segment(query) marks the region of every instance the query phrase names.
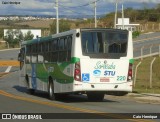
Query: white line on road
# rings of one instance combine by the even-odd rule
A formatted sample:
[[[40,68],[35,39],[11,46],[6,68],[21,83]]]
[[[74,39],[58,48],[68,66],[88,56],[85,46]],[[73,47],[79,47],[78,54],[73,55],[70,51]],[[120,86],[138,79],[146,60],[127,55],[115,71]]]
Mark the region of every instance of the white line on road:
[[[0,50],[0,51],[4,51],[15,50],[19,50],[21,48],[9,48],[11,49],[6,49]]]
[[[5,72],[7,73],[11,70],[12,66],[9,66],[6,70]]]

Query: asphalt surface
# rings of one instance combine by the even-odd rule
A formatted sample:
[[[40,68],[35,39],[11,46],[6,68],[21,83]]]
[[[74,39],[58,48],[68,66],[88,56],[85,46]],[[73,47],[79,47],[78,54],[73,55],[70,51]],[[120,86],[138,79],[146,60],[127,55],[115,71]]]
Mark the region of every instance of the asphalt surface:
[[[142,34],[133,40],[135,41],[145,39],[152,38],[160,36],[160,32],[151,32],[143,34]]]
[[[0,78],[0,102],[1,100],[0,109],[0,113],[56,113],[72,113],[70,114],[68,115],[72,118],[61,120],[64,121],[70,121],[68,122],[75,121],[88,121],[86,122],[95,121],[106,121],[105,119],[109,119],[110,120],[106,120],[111,122],[116,121],[121,122],[130,121],[134,121],[138,122],[141,121],[145,122],[152,121],[150,122],[156,121],[160,121],[156,119],[152,120],[141,119],[143,120],[128,118],[128,115],[123,115],[123,113],[131,113],[132,118],[134,114],[139,113],[141,116],[143,112],[144,114],[149,113],[152,115],[154,113],[159,113],[160,107],[159,102],[160,104],[160,97],[159,95],[143,94],[130,94],[126,96],[122,97],[107,95],[106,94],[105,98],[103,102],[94,102],[88,101],[86,95],[71,95],[67,97],[61,99],[57,101],[52,101],[48,99],[48,95],[46,92],[42,92],[38,91],[33,95],[28,94],[27,89],[20,84],[19,80],[19,76],[18,67],[12,67],[10,71],[11,73],[5,76]],[[18,49],[14,50],[0,51],[0,60],[17,60]],[[84,114],[81,113],[96,113],[94,116],[92,115],[89,116],[88,119],[84,119]],[[77,113],[81,115],[81,119],[76,119],[76,120],[71,117],[72,115],[76,117],[76,114],[72,114]],[[5,72],[7,67],[0,67],[0,72]],[[97,113],[107,113],[110,115],[100,115]],[[119,120],[119,116],[121,117],[125,116],[123,120]],[[57,120],[55,119],[49,121],[60,121],[60,119]],[[61,114],[58,116],[66,116],[66,114]],[[136,46],[140,46],[134,44],[134,49],[135,47]],[[112,115],[109,114],[112,113],[116,113]],[[100,119],[95,119],[98,117]],[[42,120],[37,120],[40,121],[44,121]],[[144,44],[147,42],[143,42]],[[55,114],[52,115],[55,116]]]
[[[157,33],[149,33],[140,35],[138,38],[134,39],[133,43],[134,51],[134,57],[138,57],[141,56],[141,49],[143,46],[143,55],[147,55],[150,54],[150,50],[151,48],[151,53],[154,53],[159,52],[160,40],[160,32],[155,32]]]
[[[90,102],[85,95],[81,95],[75,96],[77,95],[71,95],[65,98],[63,98],[58,101],[50,101],[48,98],[48,94],[44,92],[37,91],[34,96],[27,93],[27,89],[24,87],[19,85],[18,72],[14,72],[0,79],[0,90],[5,92],[9,94],[9,98],[0,92],[0,97],[1,101],[0,108],[0,113],[52,113],[84,113],[87,111],[93,111],[107,113],[120,113],[118,114],[127,113],[159,113],[160,108],[159,104],[155,104],[140,102],[135,99],[133,99],[130,97],[119,97],[106,95],[104,101],[102,102]],[[36,100],[39,102],[34,102],[34,100]],[[21,98],[17,97],[19,96],[23,97]],[[28,98],[25,101],[24,98]],[[66,106],[68,107],[63,107]]]
[[[11,49],[7,50],[9,49],[5,50],[0,50],[0,60],[17,60],[18,58],[19,49],[18,48],[16,49]]]
[[[0,61],[3,60],[1,61],[6,60],[17,60],[18,58],[19,49],[7,49],[5,50],[0,50]],[[19,70],[19,67],[13,66],[8,69],[10,70],[7,70],[9,66],[1,66],[0,69],[0,73],[5,72],[14,72]]]

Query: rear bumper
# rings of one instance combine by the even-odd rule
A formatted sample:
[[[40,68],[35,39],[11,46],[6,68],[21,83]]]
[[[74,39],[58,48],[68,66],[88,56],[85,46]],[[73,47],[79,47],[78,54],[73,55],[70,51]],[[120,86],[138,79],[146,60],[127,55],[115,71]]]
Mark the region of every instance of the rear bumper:
[[[73,90],[76,91],[119,91],[132,92],[132,81],[129,82],[119,83],[116,84],[116,83],[111,84],[113,83],[102,83],[104,84],[100,83],[100,84],[96,83],[94,84],[95,83],[90,84],[92,83],[84,83],[77,85],[78,84],[74,84]]]

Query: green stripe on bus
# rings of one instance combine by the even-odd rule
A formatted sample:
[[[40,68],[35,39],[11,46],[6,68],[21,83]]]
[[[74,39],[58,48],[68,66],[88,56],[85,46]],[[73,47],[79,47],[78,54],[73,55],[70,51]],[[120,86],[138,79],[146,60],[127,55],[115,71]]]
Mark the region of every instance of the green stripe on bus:
[[[130,59],[129,62],[129,63],[133,64],[134,63],[134,59]]]
[[[36,73],[37,77],[38,78],[42,81],[44,82],[48,82],[48,77],[50,76],[54,79],[56,79],[56,82],[64,84],[73,83],[73,76],[68,76],[64,74],[62,69],[57,65],[59,64],[56,63],[52,64],[45,64],[46,69],[44,68],[43,64],[37,64],[37,69]],[[50,68],[48,67],[54,67],[54,71],[53,72],[49,72],[45,70],[47,69]]]
[[[69,62],[64,62],[59,65],[59,66],[62,72],[68,65],[72,64]]]
[[[71,63],[75,63],[80,61],[80,58],[74,57],[71,58]]]

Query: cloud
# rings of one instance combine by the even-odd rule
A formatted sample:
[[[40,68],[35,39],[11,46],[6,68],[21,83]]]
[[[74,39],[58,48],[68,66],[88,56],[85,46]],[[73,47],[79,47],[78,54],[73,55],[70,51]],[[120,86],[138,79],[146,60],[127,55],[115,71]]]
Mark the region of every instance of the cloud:
[[[39,15],[40,14],[51,15],[55,15],[55,4],[56,0],[15,0],[16,2],[20,2],[20,4],[18,5],[12,4],[14,5],[9,4],[5,5],[1,3],[4,1],[12,1],[10,0],[0,0],[0,15],[10,15],[14,14],[23,15],[31,15],[35,14]],[[86,14],[90,15],[94,14],[94,6],[93,2],[96,0],[59,0],[59,10],[61,15],[68,14]],[[124,7],[140,8],[144,7],[144,3],[146,3],[149,5],[147,6],[155,5],[159,3],[160,3],[160,0],[118,0],[120,5],[122,3],[124,3]],[[101,0],[97,2],[97,14],[104,14],[115,10],[114,6],[116,0]],[[120,10],[120,6],[119,4],[119,8]]]

